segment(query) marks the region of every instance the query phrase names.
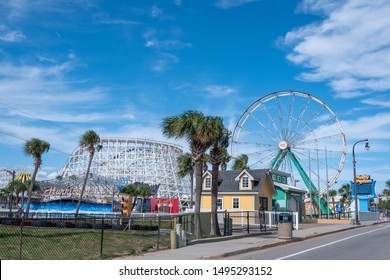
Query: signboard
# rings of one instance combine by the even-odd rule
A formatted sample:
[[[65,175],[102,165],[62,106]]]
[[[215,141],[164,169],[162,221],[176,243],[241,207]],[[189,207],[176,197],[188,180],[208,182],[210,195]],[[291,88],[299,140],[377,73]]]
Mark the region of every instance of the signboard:
[[[343,205],[341,204],[337,204],[336,207],[336,212],[338,213],[342,213],[343,211]]]
[[[356,197],[355,196],[354,189],[354,185],[356,181],[356,186],[357,198],[360,199],[365,199],[367,200],[372,199],[377,197],[375,193],[375,185],[376,181],[372,179],[371,179],[370,175],[357,175],[355,179],[351,181],[352,190],[351,197],[352,198]]]

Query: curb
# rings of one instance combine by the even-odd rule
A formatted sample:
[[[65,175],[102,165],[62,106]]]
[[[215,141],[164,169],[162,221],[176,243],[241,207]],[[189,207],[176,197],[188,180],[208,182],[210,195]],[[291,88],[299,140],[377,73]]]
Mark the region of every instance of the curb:
[[[269,244],[266,244],[239,250],[224,253],[219,255],[211,256],[205,256],[200,259],[203,259],[208,260],[224,258],[244,253],[256,251],[264,249],[266,249],[283,245],[295,242],[298,242],[317,237],[319,237],[331,234],[345,231],[353,229],[360,227],[365,227],[370,225],[361,225],[359,226],[354,226],[347,228],[316,234],[309,235],[305,237],[296,237],[292,239],[286,240],[279,240]],[[371,225],[377,224],[381,224],[379,223],[375,223]]]
[[[208,238],[199,239],[193,240],[188,242],[188,245],[194,245],[208,243],[212,243],[226,241],[230,240],[241,239],[249,237],[255,237],[265,235],[270,235],[274,233],[271,231],[267,231],[269,232],[254,233],[242,235],[235,235],[222,237]]]

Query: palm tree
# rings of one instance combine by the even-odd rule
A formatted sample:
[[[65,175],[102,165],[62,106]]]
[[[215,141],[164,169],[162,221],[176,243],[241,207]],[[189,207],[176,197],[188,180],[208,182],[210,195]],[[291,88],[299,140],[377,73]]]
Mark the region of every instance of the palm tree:
[[[350,206],[351,202],[351,188],[350,184],[343,184],[341,188],[338,191],[341,196],[340,202],[343,204],[344,214],[345,212],[345,210]]]
[[[201,113],[197,111],[187,111],[177,116],[167,117],[163,119],[162,126],[162,131],[164,135],[170,138],[183,139],[183,138],[187,140],[190,146],[192,157],[195,163],[196,202],[195,207],[195,234],[197,238],[202,238],[202,235],[200,223],[200,202],[202,187],[202,174],[203,156],[206,151],[218,137],[222,128],[222,119],[218,117],[205,116]]]
[[[33,138],[31,139],[25,143],[24,150],[25,154],[33,156],[34,160],[34,171],[31,180],[28,192],[28,198],[26,206],[25,215],[25,217],[28,217],[30,206],[32,193],[36,178],[39,169],[42,163],[42,154],[48,152],[50,148],[50,144],[44,141],[37,138]]]
[[[219,167],[223,160],[224,152],[229,144],[230,132],[224,128],[221,132],[219,138],[214,141],[211,148],[210,152],[209,159],[212,165],[212,173],[211,196],[211,213],[212,211],[211,217],[214,235],[221,236],[221,234],[218,222],[217,203],[218,193],[218,189]]]
[[[141,195],[141,213],[144,213],[145,211],[144,206],[145,200],[146,198],[151,196],[151,190],[149,185],[145,184],[142,184],[138,186],[139,194],[140,197]]]
[[[386,186],[387,188],[383,190],[383,195],[385,195],[386,199],[389,199],[390,197],[390,180],[389,180],[387,181],[386,182]]]
[[[337,191],[333,189],[331,189],[330,191],[329,189],[328,195],[332,202],[332,212],[335,213],[335,198],[337,195]]]
[[[248,163],[249,159],[247,155],[246,154],[242,154],[236,158],[233,164],[233,170],[240,171],[245,169],[249,169]]]
[[[229,154],[227,149],[223,149],[222,155],[221,170],[226,171],[227,169],[227,163],[231,160],[231,156]]]
[[[77,218],[86,186],[89,174],[92,161],[96,150],[99,151],[101,150],[102,146],[100,143],[100,138],[98,134],[94,131],[92,130],[88,130],[81,136],[80,141],[79,143],[81,147],[87,148],[89,152],[89,160],[83,184],[79,198],[75,214],[75,219],[78,219]]]
[[[32,177],[31,176],[29,173],[23,173],[25,172],[21,173],[14,179],[17,181],[21,182],[22,184],[23,185],[19,185],[18,191],[22,193],[21,204],[23,206],[24,200],[24,196],[25,192],[28,190],[28,187],[31,182]],[[34,191],[39,189],[39,186],[36,184],[34,184],[33,188],[33,192]],[[19,197],[19,194],[17,194],[17,197]]]
[[[194,181],[193,183],[195,168],[195,164],[190,153],[186,153],[181,155],[177,158],[178,166],[178,170],[179,168],[178,175],[179,177],[183,178],[188,175],[190,176],[190,208],[194,207],[193,206],[193,201]]]

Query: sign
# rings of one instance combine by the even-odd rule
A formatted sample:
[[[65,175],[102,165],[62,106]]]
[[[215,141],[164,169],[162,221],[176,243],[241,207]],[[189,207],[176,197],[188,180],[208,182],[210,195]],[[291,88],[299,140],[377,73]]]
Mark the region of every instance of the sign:
[[[338,213],[342,213],[343,211],[343,205],[341,204],[337,204],[336,207],[336,212]]]
[[[365,200],[369,200],[377,197],[375,193],[375,185],[376,181],[372,179],[370,175],[359,175],[351,181],[351,182],[352,189],[351,198],[355,198],[355,194],[354,185],[356,182],[356,188],[357,198],[360,199]]]

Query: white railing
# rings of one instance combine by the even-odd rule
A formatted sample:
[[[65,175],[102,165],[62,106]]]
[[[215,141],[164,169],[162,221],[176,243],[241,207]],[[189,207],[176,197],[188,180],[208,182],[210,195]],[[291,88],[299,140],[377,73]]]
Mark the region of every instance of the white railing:
[[[295,230],[299,230],[299,217],[298,212],[291,212],[265,211],[261,211],[262,214],[264,214],[264,217],[260,217],[259,211],[237,210],[233,211],[224,211],[218,212],[219,217],[219,221],[223,221],[225,214],[229,214],[229,215],[233,220],[233,224],[244,226],[248,224],[248,217],[249,219],[249,225],[259,225],[260,222],[270,229],[277,228],[279,218],[279,214],[284,213],[288,213],[292,215],[293,227]]]

